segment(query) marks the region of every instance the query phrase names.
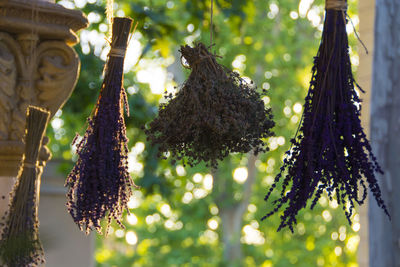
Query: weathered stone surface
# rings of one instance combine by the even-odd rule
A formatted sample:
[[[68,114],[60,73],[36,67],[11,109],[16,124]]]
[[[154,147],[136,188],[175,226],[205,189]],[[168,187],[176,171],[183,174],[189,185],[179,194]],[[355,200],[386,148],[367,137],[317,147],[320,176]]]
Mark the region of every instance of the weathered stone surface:
[[[50,1],[14,0],[0,0],[0,176],[16,176],[24,147],[23,140],[26,109],[28,105],[35,105],[49,109],[52,115],[64,104],[71,94],[75,86],[80,67],[79,58],[71,46],[79,40],[74,32],[87,26],[87,19],[80,11],[67,9]],[[39,157],[43,164],[50,158],[50,151],[44,146]]]

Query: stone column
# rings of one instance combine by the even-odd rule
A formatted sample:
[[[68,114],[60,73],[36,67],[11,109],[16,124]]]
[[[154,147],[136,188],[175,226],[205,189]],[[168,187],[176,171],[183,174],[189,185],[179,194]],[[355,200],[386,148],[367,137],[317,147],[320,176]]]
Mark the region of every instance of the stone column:
[[[49,0],[0,0],[0,178],[0,196],[8,196],[9,189],[12,180],[17,174],[24,148],[23,140],[26,108],[30,104],[48,108],[53,115],[67,100],[75,86],[79,71],[80,63],[77,55],[71,46],[78,42],[78,38],[75,32],[87,26],[87,18],[79,11],[67,9]],[[43,166],[50,157],[51,153],[46,146],[46,140],[41,150],[40,159]]]
[[[368,55],[365,51],[361,44],[358,45],[359,61],[359,65],[357,71],[357,81],[366,93],[361,94],[362,101],[362,112],[361,117],[362,125],[366,134],[370,139],[370,115],[371,93],[372,69],[372,65],[374,50],[374,28],[375,6],[375,0],[364,0],[358,2],[360,24],[359,22],[359,31],[360,37],[368,49]],[[369,267],[369,240],[368,231],[369,227],[368,222],[368,211],[369,201],[367,197],[364,205],[360,206],[358,210],[360,218],[360,223],[361,227],[359,231],[360,241],[358,249],[358,261],[359,267]],[[371,191],[367,192],[372,195]],[[377,161],[381,161],[379,157]]]
[[[67,101],[75,86],[80,68],[80,61],[72,46],[78,42],[77,31],[88,26],[88,21],[82,12],[75,10],[70,10],[56,4],[54,0],[0,0],[0,222],[7,208],[9,193],[12,188],[17,174],[24,149],[23,140],[27,105],[34,105],[46,108],[51,111],[51,117]],[[40,164],[44,166],[52,155],[46,145],[48,141],[46,137],[40,152]]]

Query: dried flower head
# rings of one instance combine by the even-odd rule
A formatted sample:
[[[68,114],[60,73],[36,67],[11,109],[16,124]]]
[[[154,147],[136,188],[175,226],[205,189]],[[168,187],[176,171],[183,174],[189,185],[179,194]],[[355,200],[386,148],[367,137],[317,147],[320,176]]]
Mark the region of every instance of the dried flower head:
[[[367,183],[379,206],[389,215],[381,195],[375,172],[383,174],[382,170],[378,164],[360,122],[361,101],[355,88],[356,83],[352,75],[351,64],[349,55],[345,16],[345,11],[327,10],[321,42],[318,53],[315,58],[309,90],[305,100],[302,122],[289,150],[281,168],[265,198],[267,202],[273,190],[284,175],[280,197],[273,202],[275,208],[261,219],[264,219],[284,208],[279,229],[288,226],[293,232],[293,226],[296,222],[296,216],[301,209],[306,207],[308,200],[312,199],[311,210],[325,190],[330,198],[336,196],[338,202],[342,207],[349,222],[354,211],[355,204],[363,204],[367,194]]]
[[[158,145],[160,157],[163,153],[169,152],[174,160],[186,160],[190,167],[203,161],[209,166],[216,167],[217,161],[222,159],[232,152],[246,153],[252,150],[257,154],[268,150],[263,139],[272,135],[271,129],[274,125],[270,109],[265,107],[253,82],[248,83],[235,72],[231,71],[217,63],[215,55],[210,52],[204,44],[199,43],[193,47],[181,46],[180,52],[186,61],[191,72],[187,80],[177,93],[167,95],[168,102],[160,105],[158,117],[153,120],[145,131],[149,140],[154,145]]]
[[[128,150],[123,108],[126,101],[126,94],[122,86],[124,57],[132,20],[127,18],[114,18],[112,36],[111,49],[105,69],[105,75],[98,101],[92,115],[88,120],[88,127],[84,136],[77,144],[78,159],[74,167],[68,176],[66,183],[68,190],[67,196],[68,200],[67,205],[70,214],[81,229],[87,233],[92,230],[102,233],[100,223],[102,219],[108,218],[108,226],[113,218],[122,227],[121,219],[123,210],[127,208],[127,203],[132,193],[133,182],[130,177],[128,170]]]
[[[34,266],[41,266],[45,261],[43,248],[39,236],[39,229],[38,210],[39,200],[40,178],[42,171],[42,167],[37,165],[38,157],[44,134],[50,114],[47,110],[31,106],[28,109],[26,123],[25,150],[23,161],[16,182],[10,195],[9,209],[4,219],[4,227],[1,235],[0,246],[0,257],[5,265],[9,267]]]

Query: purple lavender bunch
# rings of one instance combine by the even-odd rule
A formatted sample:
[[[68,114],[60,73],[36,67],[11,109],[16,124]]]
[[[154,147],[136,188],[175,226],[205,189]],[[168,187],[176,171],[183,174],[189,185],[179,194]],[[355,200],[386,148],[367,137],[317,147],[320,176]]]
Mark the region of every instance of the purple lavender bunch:
[[[66,183],[68,190],[67,196],[68,200],[67,205],[69,212],[82,231],[88,233],[92,230],[102,233],[100,223],[103,218],[108,218],[108,226],[113,218],[122,227],[121,219],[123,211],[126,207],[132,192],[131,188],[134,184],[130,177],[128,170],[128,150],[125,123],[123,113],[124,104],[127,109],[126,94],[123,87],[123,67],[128,38],[132,24],[132,20],[128,18],[113,18],[113,26],[111,48],[105,68],[105,74],[99,98],[92,115],[88,120],[88,127],[82,140],[78,142],[77,147],[78,160],[68,176]]]
[[[355,205],[364,203],[367,193],[367,183],[378,204],[390,218],[388,211],[383,201],[375,173],[383,173],[367,139],[360,122],[361,101],[355,89],[355,85],[362,91],[353,78],[348,48],[348,40],[346,30],[346,11],[327,8],[322,39],[312,70],[312,78],[307,96],[305,100],[302,122],[296,134],[295,138],[291,140],[292,145],[272,186],[265,197],[266,202],[270,199],[271,194],[283,176],[283,181],[279,199],[272,202],[275,206],[273,210],[265,215],[262,220],[283,209],[281,220],[278,231],[287,226],[293,231],[293,226],[296,222],[296,216],[301,209],[306,207],[308,200],[312,199],[311,210],[315,205],[325,190],[331,200],[336,194],[337,202],[341,205],[350,224]]]

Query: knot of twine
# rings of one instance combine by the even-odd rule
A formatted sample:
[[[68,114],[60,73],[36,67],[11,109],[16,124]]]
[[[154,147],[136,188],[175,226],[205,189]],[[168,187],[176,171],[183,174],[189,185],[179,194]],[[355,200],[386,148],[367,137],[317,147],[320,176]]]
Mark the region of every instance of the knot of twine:
[[[28,162],[29,161],[24,161],[23,166],[25,168],[29,168],[36,169],[38,166],[36,163]]]
[[[116,57],[120,57],[124,58],[125,56],[126,51],[126,47],[112,47],[109,53],[109,56]]]
[[[325,9],[328,10],[345,11],[347,11],[347,1],[345,0],[326,0],[325,5]]]
[[[201,55],[191,64],[190,65],[188,61],[188,63],[190,67],[188,68],[192,68],[196,66],[201,62],[207,59],[210,59],[214,56],[210,55]]]

